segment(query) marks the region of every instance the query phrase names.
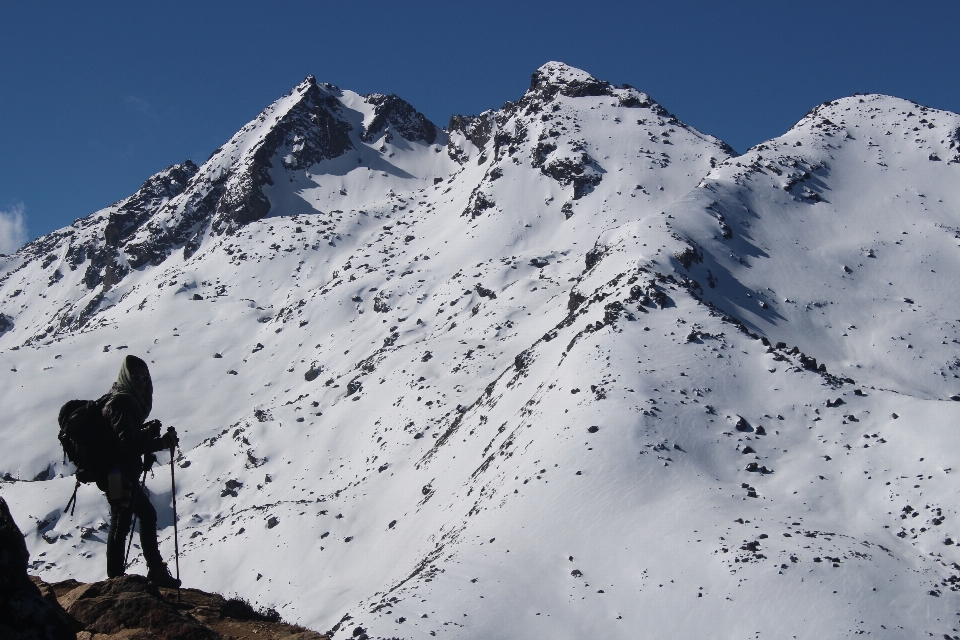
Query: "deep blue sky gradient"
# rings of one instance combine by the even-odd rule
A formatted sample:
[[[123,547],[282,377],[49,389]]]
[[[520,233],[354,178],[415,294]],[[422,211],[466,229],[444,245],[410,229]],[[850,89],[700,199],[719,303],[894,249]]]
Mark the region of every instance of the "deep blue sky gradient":
[[[739,151],[784,132],[818,103],[859,92],[887,93],[960,113],[960,49],[956,37],[960,2],[763,1],[581,2],[466,1],[450,2],[256,2],[8,2],[0,5],[0,212],[22,204],[32,239],[129,195],[152,173],[188,158],[201,162],[257,113],[308,75],[363,93],[397,93],[443,127],[452,113],[475,114],[521,96],[532,72],[545,61],[560,60],[617,84],[628,83],[642,89],[686,123],[723,139]]]

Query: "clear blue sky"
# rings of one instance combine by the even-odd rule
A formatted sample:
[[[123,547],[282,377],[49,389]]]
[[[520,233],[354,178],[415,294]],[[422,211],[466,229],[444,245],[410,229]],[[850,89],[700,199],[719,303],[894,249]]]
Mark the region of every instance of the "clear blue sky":
[[[960,3],[949,1],[764,1],[578,2],[470,1],[436,2],[171,1],[159,2],[5,2],[0,5],[0,212],[23,211],[29,239],[37,237],[131,194],[151,173],[188,158],[201,162],[258,112],[308,75],[363,93],[397,93],[443,127],[453,113],[473,114],[519,97],[528,86],[530,74],[545,61],[560,60],[615,83],[629,83],[646,92],[687,123],[724,140],[740,151],[785,131],[817,103],[859,92],[883,92],[960,113]]]

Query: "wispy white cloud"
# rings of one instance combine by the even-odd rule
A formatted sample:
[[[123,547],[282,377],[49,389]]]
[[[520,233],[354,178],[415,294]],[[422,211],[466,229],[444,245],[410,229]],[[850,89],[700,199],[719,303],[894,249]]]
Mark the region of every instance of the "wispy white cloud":
[[[153,120],[157,120],[158,117],[151,104],[145,99],[132,95],[130,95],[125,98],[125,104],[142,115]]]
[[[25,207],[22,203],[18,203],[5,210],[0,210],[0,254],[11,254],[24,245],[28,237],[26,225]]]

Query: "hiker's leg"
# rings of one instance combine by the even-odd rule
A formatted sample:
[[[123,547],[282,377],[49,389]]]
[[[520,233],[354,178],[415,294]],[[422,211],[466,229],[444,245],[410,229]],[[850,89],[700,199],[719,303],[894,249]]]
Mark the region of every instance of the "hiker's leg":
[[[130,504],[132,511],[140,521],[140,539],[143,555],[149,568],[153,568],[162,564],[162,558],[159,552],[157,534],[157,515],[154,507],[140,485],[134,485]]]
[[[107,573],[109,578],[121,576],[125,573],[124,555],[125,551],[125,542],[130,529],[133,512],[129,505],[124,506],[121,500],[109,501],[110,507],[110,527],[107,540]]]

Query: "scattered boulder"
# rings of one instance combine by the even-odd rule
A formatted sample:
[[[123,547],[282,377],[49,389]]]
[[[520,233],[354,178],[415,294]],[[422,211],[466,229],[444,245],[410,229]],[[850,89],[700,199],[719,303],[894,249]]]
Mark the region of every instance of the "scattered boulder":
[[[769,469],[765,466],[761,466],[755,462],[751,462],[746,465],[745,471],[750,472],[755,472],[764,475],[773,473],[773,469]]]
[[[359,381],[359,376],[348,382],[346,395],[350,396],[361,391],[362,389],[362,381]]]
[[[703,253],[694,246],[688,245],[681,251],[674,252],[674,256],[677,260],[685,269],[689,270],[693,263],[699,263],[703,261]]]
[[[586,253],[585,260],[585,271],[591,269],[602,258],[604,251],[602,247],[595,247]]]
[[[221,497],[228,497],[226,496],[237,497],[237,490],[243,487],[243,483],[235,479],[231,479],[225,482],[225,487],[221,493]]]
[[[9,330],[13,327],[13,320],[4,314],[0,314],[0,335],[1,335]]]
[[[497,299],[496,293],[491,290],[484,287],[478,283],[476,286],[476,290],[479,296],[488,298],[492,300]]]
[[[567,307],[570,312],[574,311],[586,300],[586,296],[583,295],[575,291],[571,291],[569,295],[568,303]]]
[[[381,291],[374,297],[374,311],[380,313],[387,313],[391,309],[387,302],[390,296],[389,292]]]

